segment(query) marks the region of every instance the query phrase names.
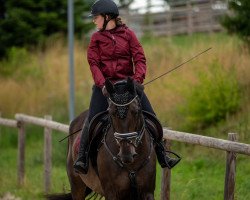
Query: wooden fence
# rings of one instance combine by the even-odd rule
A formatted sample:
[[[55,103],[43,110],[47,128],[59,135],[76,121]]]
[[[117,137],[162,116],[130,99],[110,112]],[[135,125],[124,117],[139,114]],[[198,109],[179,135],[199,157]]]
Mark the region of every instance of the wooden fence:
[[[233,200],[234,198],[235,181],[236,167],[236,153],[250,155],[250,145],[248,144],[240,143],[236,141],[236,133],[228,133],[228,140],[225,140],[216,138],[181,132],[170,130],[166,128],[163,128],[164,134],[164,139],[166,139],[166,144],[167,148],[170,148],[170,142],[172,140],[206,147],[211,148],[227,151],[226,164],[226,168],[224,188],[224,200]],[[17,128],[18,130],[18,184],[22,185],[24,184],[25,170],[25,124],[27,123],[36,125],[44,127],[44,178],[45,192],[48,193],[50,189],[51,182],[50,178],[52,165],[51,158],[51,154],[52,146],[51,139],[52,129],[68,134],[69,126],[67,125],[52,121],[51,116],[45,116],[44,119],[26,115],[24,114],[15,114],[15,120],[9,119],[5,119],[0,116],[0,125]],[[163,169],[162,172],[161,196],[161,200],[169,200],[170,196],[171,170],[167,169]]]
[[[122,18],[124,18],[125,22],[136,32],[139,37],[146,33],[151,34],[155,36],[168,36],[180,34],[187,34],[191,35],[192,33],[201,32],[207,32],[211,33],[223,30],[223,28],[220,23],[220,18],[228,12],[226,3],[221,1],[217,1],[211,0],[198,3],[195,3],[195,1],[189,0],[182,5],[176,6],[172,5],[168,10],[160,12],[153,13],[149,12],[142,14],[136,10],[134,11],[122,10],[121,13]]]

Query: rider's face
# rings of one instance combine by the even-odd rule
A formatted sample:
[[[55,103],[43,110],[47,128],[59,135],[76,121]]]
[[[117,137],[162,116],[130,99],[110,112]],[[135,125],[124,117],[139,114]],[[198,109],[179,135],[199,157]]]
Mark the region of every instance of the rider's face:
[[[97,15],[93,17],[93,23],[97,26],[95,27],[99,30],[102,29],[104,21],[104,17],[101,15]]]

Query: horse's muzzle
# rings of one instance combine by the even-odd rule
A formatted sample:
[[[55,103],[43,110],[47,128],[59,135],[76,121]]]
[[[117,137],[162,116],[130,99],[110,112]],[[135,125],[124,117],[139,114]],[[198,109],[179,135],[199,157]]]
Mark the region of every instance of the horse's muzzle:
[[[121,142],[120,140],[119,147],[119,151],[118,155],[117,155],[120,160],[125,164],[129,164],[133,163],[135,158],[138,154],[136,153],[135,146],[132,144],[128,142],[130,141],[126,140],[122,140]]]

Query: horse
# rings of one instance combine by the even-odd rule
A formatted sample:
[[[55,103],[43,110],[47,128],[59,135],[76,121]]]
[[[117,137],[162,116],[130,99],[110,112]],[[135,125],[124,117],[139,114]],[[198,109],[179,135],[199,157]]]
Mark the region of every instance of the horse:
[[[105,85],[109,107],[106,111],[97,115],[90,123],[89,133],[91,142],[89,152],[90,156],[89,161],[89,168],[87,174],[79,174],[74,171],[73,165],[78,156],[81,128],[88,115],[88,111],[83,112],[71,122],[69,131],[67,163],[67,173],[69,180],[71,189],[71,193],[54,196],[49,196],[48,199],[66,199],[81,200],[86,198],[92,191],[101,195],[107,200],[154,200],[156,169],[156,156],[154,150],[154,140],[152,134],[152,124],[151,129],[145,118],[145,114],[141,107],[140,99],[136,91],[136,88],[133,80],[129,78],[125,81],[121,81],[114,84],[110,81],[106,80]],[[147,114],[149,119],[150,114]]]

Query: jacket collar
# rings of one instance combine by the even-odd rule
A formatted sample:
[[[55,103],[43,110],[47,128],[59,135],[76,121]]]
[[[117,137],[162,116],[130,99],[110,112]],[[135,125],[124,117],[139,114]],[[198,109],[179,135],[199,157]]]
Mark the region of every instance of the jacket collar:
[[[100,33],[107,34],[111,34],[109,33],[114,34],[124,32],[125,32],[125,29],[127,29],[127,26],[124,24],[120,26],[116,26],[115,28],[109,30],[99,31]]]

